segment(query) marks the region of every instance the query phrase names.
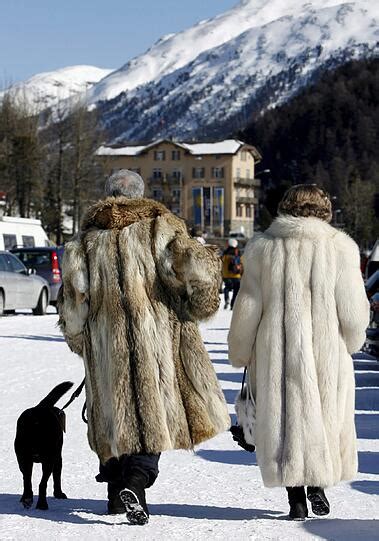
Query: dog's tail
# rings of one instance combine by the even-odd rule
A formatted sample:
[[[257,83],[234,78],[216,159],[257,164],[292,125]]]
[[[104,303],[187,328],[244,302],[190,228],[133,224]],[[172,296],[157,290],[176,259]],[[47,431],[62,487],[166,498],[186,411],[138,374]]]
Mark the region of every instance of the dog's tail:
[[[56,386],[37,406],[44,407],[51,407],[73,386],[73,382],[67,381]]]

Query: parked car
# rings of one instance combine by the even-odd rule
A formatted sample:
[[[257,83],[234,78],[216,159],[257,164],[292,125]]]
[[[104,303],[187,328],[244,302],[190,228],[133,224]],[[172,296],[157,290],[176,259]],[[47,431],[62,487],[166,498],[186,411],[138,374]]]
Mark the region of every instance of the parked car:
[[[57,297],[59,289],[62,283],[61,274],[61,263],[64,251],[63,247],[38,247],[34,248],[15,248],[10,251],[20,259],[27,269],[34,269],[37,275],[41,276],[49,283],[51,295],[50,296],[50,304],[56,306]]]
[[[44,315],[50,300],[50,290],[48,282],[41,277],[33,274],[31,270],[27,269],[23,264],[15,255],[5,251],[0,251],[0,315],[7,311],[13,311],[17,309],[31,308],[34,315]]]

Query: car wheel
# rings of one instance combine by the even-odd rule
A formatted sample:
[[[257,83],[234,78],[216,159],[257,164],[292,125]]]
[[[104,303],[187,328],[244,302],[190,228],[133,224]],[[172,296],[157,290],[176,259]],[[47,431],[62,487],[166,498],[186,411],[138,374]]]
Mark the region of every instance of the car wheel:
[[[36,315],[45,315],[47,310],[48,302],[47,293],[46,289],[42,289],[38,302],[38,303],[35,309],[33,309],[33,314]]]
[[[4,311],[5,301],[4,294],[1,290],[0,293],[0,316],[4,315]]]

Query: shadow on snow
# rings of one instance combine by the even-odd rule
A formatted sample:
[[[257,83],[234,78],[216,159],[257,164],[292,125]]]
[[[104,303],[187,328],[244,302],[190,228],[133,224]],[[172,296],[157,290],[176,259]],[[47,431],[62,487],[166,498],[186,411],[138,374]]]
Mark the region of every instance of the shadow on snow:
[[[55,500],[48,497],[49,510],[41,511],[34,508],[25,510],[19,501],[20,496],[13,494],[0,494],[0,514],[24,516],[28,518],[42,519],[54,522],[60,522],[78,524],[99,524],[112,526],[127,524],[126,520],[121,522],[115,521],[115,517],[106,514],[106,500],[82,499]],[[215,520],[240,520],[273,519],[282,512],[264,509],[221,507],[202,505],[161,503],[163,504],[149,504],[150,515]],[[80,515],[89,514],[88,518]],[[107,520],[101,520],[100,516]]]
[[[379,481],[373,480],[358,480],[360,481],[355,481],[351,483],[351,487],[355,490],[362,492],[366,494],[374,494],[379,495]]]
[[[311,534],[316,535],[321,539],[337,541],[356,541],[359,539],[366,541],[378,541],[378,535],[379,521],[375,520],[343,519],[330,519],[317,519],[309,520],[303,523],[303,528]]]
[[[42,341],[60,342],[64,342],[66,340],[61,336],[55,336],[53,335],[49,336],[31,335],[0,335],[0,338],[23,340]]]
[[[250,453],[246,451],[242,450],[208,450],[200,449],[195,454],[201,458],[208,461],[215,462],[232,465],[257,465],[255,453]]]

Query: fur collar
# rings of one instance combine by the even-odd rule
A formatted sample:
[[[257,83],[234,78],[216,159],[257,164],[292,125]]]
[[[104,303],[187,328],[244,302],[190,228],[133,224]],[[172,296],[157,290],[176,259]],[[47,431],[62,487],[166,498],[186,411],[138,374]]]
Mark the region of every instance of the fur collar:
[[[109,197],[104,200],[99,201],[89,208],[83,220],[82,229],[87,230],[92,227],[96,227],[100,229],[122,229],[134,223],[145,219],[154,218],[170,212],[162,203],[147,199],[142,198],[138,199],[130,199],[123,196],[118,197]]]
[[[277,217],[266,231],[267,234],[273,237],[286,238],[306,237],[311,238],[323,237],[327,236],[332,237],[336,235],[338,231],[326,222],[318,218],[312,217],[296,217],[289,215],[282,214]]]

